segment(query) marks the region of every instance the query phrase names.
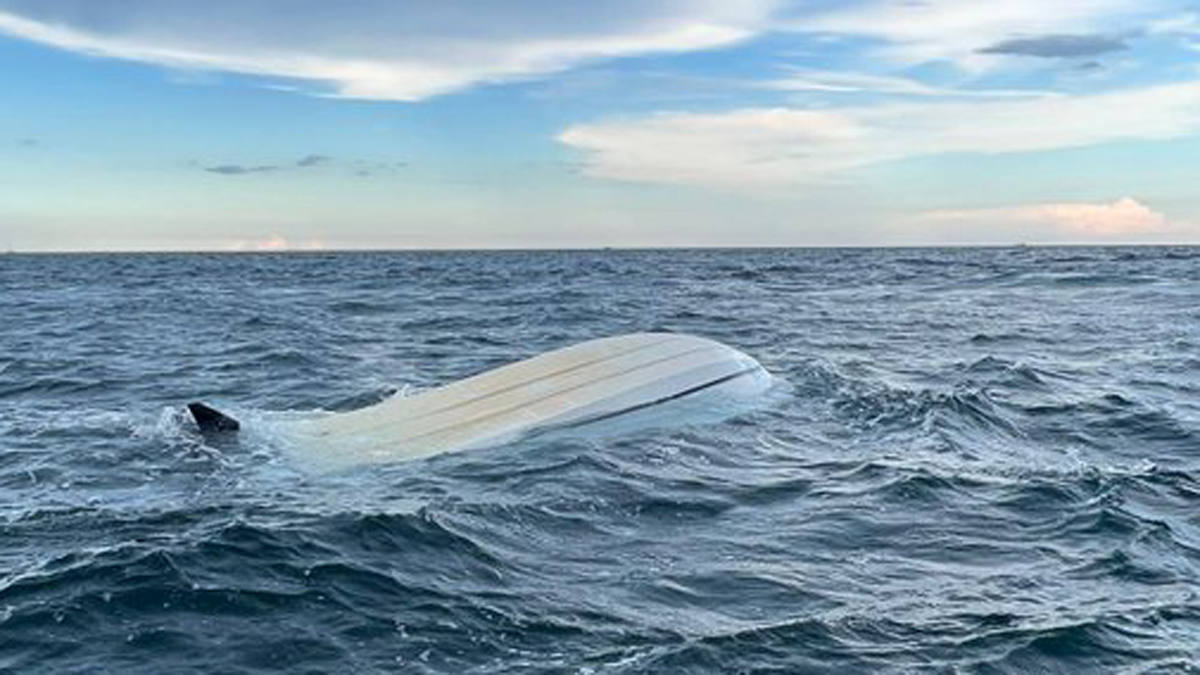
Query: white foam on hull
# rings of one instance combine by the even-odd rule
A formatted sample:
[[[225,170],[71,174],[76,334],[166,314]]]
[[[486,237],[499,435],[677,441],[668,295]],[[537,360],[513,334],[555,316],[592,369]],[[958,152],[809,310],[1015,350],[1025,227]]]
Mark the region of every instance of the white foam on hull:
[[[686,335],[647,333],[598,339],[547,353],[409,397],[394,398],[364,409],[291,423],[286,434],[307,460],[331,466],[400,461],[500,444],[529,433],[549,430],[598,429],[628,417],[644,416],[656,407],[703,394],[742,400],[760,395],[772,386],[772,378],[753,358],[718,342]]]

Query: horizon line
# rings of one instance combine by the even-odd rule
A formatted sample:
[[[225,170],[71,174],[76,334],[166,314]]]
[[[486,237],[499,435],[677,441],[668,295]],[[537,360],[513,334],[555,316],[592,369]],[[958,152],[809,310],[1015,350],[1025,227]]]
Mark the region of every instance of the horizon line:
[[[1021,242],[1017,243],[943,244],[846,244],[772,245],[685,245],[639,246],[497,247],[421,247],[411,248],[389,247],[341,247],[313,249],[294,248],[260,249],[91,249],[69,250],[37,249],[24,250],[10,249],[0,252],[0,256],[106,255],[311,255],[365,253],[501,253],[634,251],[749,250],[829,250],[850,249],[873,250],[958,249],[1093,248],[1200,248],[1200,243],[1118,243],[1088,243],[1074,242],[1038,243]]]

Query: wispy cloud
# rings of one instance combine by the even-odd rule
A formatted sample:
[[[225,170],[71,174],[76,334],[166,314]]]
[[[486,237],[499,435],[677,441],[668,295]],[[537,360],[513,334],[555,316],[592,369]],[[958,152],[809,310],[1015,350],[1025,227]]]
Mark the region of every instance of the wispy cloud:
[[[762,86],[782,91],[835,93],[876,93],[927,96],[939,95],[944,90],[909,78],[864,73],[820,71],[808,69],[792,69],[787,76],[767,82]]]
[[[209,173],[227,176],[237,176],[272,173],[290,170],[299,170],[310,169],[334,162],[333,158],[325,155],[317,154],[309,154],[289,163],[261,164],[255,165],[228,163],[205,166],[201,166],[202,170]]]
[[[876,51],[890,61],[911,64],[945,61],[973,71],[989,68],[1010,52],[991,52],[986,48],[1033,36],[1078,35],[1112,30],[1114,25],[1131,27],[1156,16],[1175,3],[1171,0],[1058,0],[1048,3],[1041,0],[1006,0],[1002,2],[964,2],[960,0],[870,0],[866,2],[848,3],[818,15],[800,20],[801,28],[843,35],[855,35],[878,40],[881,45]]]
[[[328,156],[316,154],[310,154],[299,159],[295,164],[296,167],[301,168],[311,168],[331,162],[332,158]]]
[[[230,164],[224,164],[212,166],[204,167],[203,170],[209,173],[228,176],[237,176],[251,174],[271,173],[281,170],[282,167],[275,165],[262,165],[250,166]]]
[[[1192,12],[1186,12],[1148,21],[1147,30],[1153,34],[1166,34],[1200,36],[1200,14]]]
[[[355,177],[364,178],[368,178],[390,173],[404,169],[409,166],[409,162],[397,161],[355,160],[349,164],[352,173]]]
[[[1151,35],[1172,37],[1186,48],[1195,51],[1200,51],[1200,13],[1190,12],[1185,12],[1162,18],[1149,22],[1147,32]]]
[[[641,54],[685,52],[729,45],[749,38],[766,29],[781,0],[744,0],[734,3],[711,0],[616,0],[548,6],[543,0],[484,3],[456,0],[428,3],[357,0],[333,3],[316,0],[212,0],[200,3],[153,0],[106,0],[100,8],[94,0],[0,0],[0,33],[87,54],[186,68],[291,78],[327,85],[333,95],[356,98],[414,101],[476,85],[554,73],[586,61]]]
[[[294,160],[265,164],[225,163],[206,165],[194,161],[189,164],[207,173],[231,177],[289,172],[311,171],[324,167],[343,169],[353,176],[363,178],[377,176],[399,170],[409,166],[405,161],[388,161],[368,159],[340,159],[327,155],[311,153]]]
[[[353,98],[415,101],[480,85],[521,80],[557,73],[594,61],[641,55],[682,53],[730,46],[770,33],[869,38],[869,45],[857,47],[870,61],[909,65],[947,60],[973,72],[1022,56],[1089,58],[1127,48],[1120,31],[1187,32],[1197,23],[1193,14],[1168,12],[1185,0],[1008,0],[988,3],[957,0],[853,0],[820,6],[796,0],[691,0],[615,0],[559,5],[548,12],[545,0],[482,3],[460,0],[425,3],[361,0],[330,3],[319,0],[212,0],[203,4],[145,0],[0,0],[0,33],[86,54],[157,64],[193,73],[230,72],[277,78],[265,87]],[[797,75],[775,83],[780,90],[833,92],[864,88],[897,95],[946,95],[950,91],[910,79],[881,75],[876,67],[831,80]]]
[[[1200,81],[1085,95],[1042,96],[1016,100],[922,101],[816,110],[781,108],[753,108],[720,113],[670,113],[571,126],[558,136],[561,142],[584,153],[587,174],[608,179],[728,187],[782,186],[825,180],[841,172],[886,161],[946,153],[1016,153],[1085,146],[1125,139],[1171,139],[1200,131]]]
[[[1044,91],[1001,89],[979,89],[930,85],[913,78],[865,73],[815,70],[811,69],[793,68],[783,77],[765,82],[761,86],[779,91],[800,92],[814,92],[832,94],[880,94],[898,96],[932,97],[995,98],[1028,97],[1048,94]]]
[[[979,50],[983,54],[997,54],[1018,55],[1045,58],[1086,58],[1129,49],[1128,45],[1123,38],[1106,35],[1045,35],[1010,39]]]

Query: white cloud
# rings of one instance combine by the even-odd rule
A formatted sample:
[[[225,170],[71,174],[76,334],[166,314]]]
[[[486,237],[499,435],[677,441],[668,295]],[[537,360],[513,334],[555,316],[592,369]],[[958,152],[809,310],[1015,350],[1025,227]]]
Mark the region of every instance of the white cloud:
[[[0,33],[86,54],[186,68],[281,77],[325,83],[336,95],[367,99],[417,100],[479,84],[554,73],[589,60],[641,54],[681,52],[725,46],[749,38],[766,27],[779,0],[746,0],[735,4],[713,0],[612,0],[575,5],[532,0],[492,3],[446,0],[435,3],[359,0],[332,3],[316,0],[211,0],[203,3],[163,0],[53,0],[0,0]]]
[[[291,246],[286,238],[278,234],[273,234],[258,240],[236,240],[228,242],[225,248],[232,251],[283,251],[290,250]]]
[[[729,46],[769,32],[864,37],[878,42],[867,54],[874,60],[877,52],[902,65],[947,60],[973,71],[1012,61],[1010,57],[980,51],[1015,37],[1055,34],[1109,33],[1144,26],[1149,33],[1192,29],[1196,15],[1169,11],[1186,0],[1005,0],[1001,3],[960,0],[859,0],[836,3],[821,11],[800,0],[599,0],[580,4],[545,0],[507,0],[503,2],[392,0],[206,0],[0,0],[0,33],[82,53],[157,64],[180,69],[240,73],[316,82],[334,96],[413,101],[478,85],[557,73],[589,61],[645,54],[686,52]],[[776,88],[807,91],[864,88],[887,94],[937,95],[918,82],[869,74],[846,74],[836,81],[800,76],[778,82]]]
[[[1011,228],[1031,225],[1043,229],[1057,230],[1059,234],[1096,238],[1132,237],[1165,233],[1173,229],[1166,216],[1128,196],[1109,204],[1077,203],[1044,204],[984,209],[934,211],[918,215],[914,220],[942,226]]]
[[[719,114],[668,113],[641,119],[572,126],[558,137],[562,143],[587,152],[585,171],[591,176],[638,181],[725,186],[752,184],[780,184],[810,179],[855,164],[846,149],[860,146],[872,131],[841,112],[776,109],[749,109]]]
[[[949,60],[969,70],[982,70],[1002,62],[1003,56],[981,54],[979,50],[1017,36],[1102,32],[1135,27],[1138,22],[1152,16],[1160,16],[1164,7],[1174,4],[1173,0],[1008,0],[993,2],[975,2],[960,0],[872,0],[842,6],[824,13],[797,21],[797,29],[863,37],[881,40],[886,45],[879,50],[888,59],[907,64]]]
[[[1155,34],[1176,34],[1193,35],[1200,34],[1200,14],[1192,13],[1183,13],[1159,19],[1149,22],[1147,30]]]
[[[1151,35],[1163,35],[1173,37],[1185,48],[1195,51],[1200,51],[1200,14],[1189,12],[1166,17],[1149,23],[1147,30]]]
[[[1180,30],[1195,19],[1186,13],[1167,21],[1165,9],[1183,0],[1006,0],[1002,2],[970,2],[962,0],[863,0],[839,3],[827,11],[815,10],[799,0],[602,0],[567,4],[550,0],[507,0],[503,2],[388,0],[210,0],[0,0],[0,33],[95,56],[152,63],[185,70],[242,73],[317,83],[325,92],[344,97],[414,101],[474,86],[557,73],[588,61],[644,54],[687,52],[729,46],[772,31],[871,38],[886,57],[902,64],[949,60],[973,71],[1012,59],[979,51],[1017,36],[1111,31],[1148,23],[1148,30]],[[904,95],[939,95],[946,92],[915,81],[863,73],[823,79],[802,74],[774,83],[775,88],[796,91],[843,91],[849,88]]]
[[[315,251],[324,250],[328,247],[322,239],[310,239],[294,245],[292,241],[280,234],[275,233],[256,240],[237,239],[226,242],[224,246],[225,250],[242,252],[247,251],[272,252],[279,251]]]
[[[939,93],[939,89],[912,79],[861,73],[848,73],[794,69],[786,77],[768,82],[763,86],[783,91],[806,91],[836,93],[889,93],[909,95],[935,95]]]
[[[1123,139],[1171,139],[1200,131],[1200,83],[1193,82],[1077,96],[1041,96],[1012,100],[922,101],[817,111],[784,108],[746,109],[714,114],[666,113],[640,118],[571,126],[558,137],[561,142],[585,153],[585,171],[592,176],[624,180],[728,187],[781,186],[825,180],[840,172],[887,161],[943,153],[1012,153],[1086,146]]]
[[[780,91],[799,92],[819,92],[837,94],[882,94],[899,96],[983,98],[1029,97],[1048,93],[1043,91],[998,89],[970,89],[933,86],[911,78],[863,73],[815,70],[811,69],[791,69],[786,76],[763,83],[763,87]]]

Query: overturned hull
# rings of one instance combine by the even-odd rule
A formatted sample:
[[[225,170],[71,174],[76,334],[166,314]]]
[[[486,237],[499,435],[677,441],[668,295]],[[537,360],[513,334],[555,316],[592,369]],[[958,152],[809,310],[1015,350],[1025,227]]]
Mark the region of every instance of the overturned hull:
[[[288,433],[309,455],[337,465],[397,461],[499,444],[529,433],[587,427],[651,412],[655,407],[704,393],[742,397],[758,395],[771,386],[771,376],[752,358],[719,342],[687,335],[644,333],[592,340],[515,363],[409,397],[391,399],[364,409],[290,423]]]

